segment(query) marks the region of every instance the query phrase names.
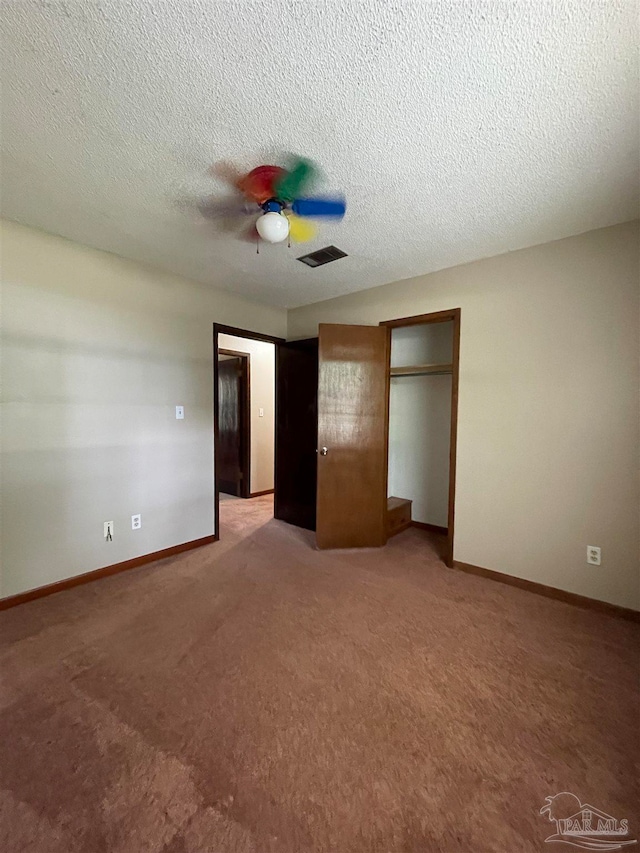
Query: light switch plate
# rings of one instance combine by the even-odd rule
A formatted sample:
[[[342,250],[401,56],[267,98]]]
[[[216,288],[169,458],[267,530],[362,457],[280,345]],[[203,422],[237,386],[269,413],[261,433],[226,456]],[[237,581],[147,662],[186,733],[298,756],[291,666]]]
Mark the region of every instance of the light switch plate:
[[[176,406],[176,419],[184,419],[184,407],[182,406]]]

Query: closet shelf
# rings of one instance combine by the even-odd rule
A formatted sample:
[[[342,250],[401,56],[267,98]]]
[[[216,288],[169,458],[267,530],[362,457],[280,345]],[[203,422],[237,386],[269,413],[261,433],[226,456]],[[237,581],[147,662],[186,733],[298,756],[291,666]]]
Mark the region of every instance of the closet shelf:
[[[390,376],[429,375],[451,374],[453,370],[453,364],[427,364],[425,365],[417,365],[394,367],[390,367]]]

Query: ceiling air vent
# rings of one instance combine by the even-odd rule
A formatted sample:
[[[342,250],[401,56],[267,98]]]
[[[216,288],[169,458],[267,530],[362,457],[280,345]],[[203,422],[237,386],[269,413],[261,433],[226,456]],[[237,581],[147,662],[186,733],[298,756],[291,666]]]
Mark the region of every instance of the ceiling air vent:
[[[332,262],[341,258],[347,257],[347,253],[334,246],[330,246],[300,257],[297,259],[310,267],[317,267]]]

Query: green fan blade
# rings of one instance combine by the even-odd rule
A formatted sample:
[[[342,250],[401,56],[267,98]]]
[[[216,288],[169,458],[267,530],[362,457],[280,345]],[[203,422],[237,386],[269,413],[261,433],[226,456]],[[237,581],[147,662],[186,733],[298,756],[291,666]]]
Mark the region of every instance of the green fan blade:
[[[302,188],[307,186],[316,173],[314,165],[308,160],[301,158],[297,158],[293,165],[282,177],[275,185],[276,197],[283,201],[291,201],[300,196]]]

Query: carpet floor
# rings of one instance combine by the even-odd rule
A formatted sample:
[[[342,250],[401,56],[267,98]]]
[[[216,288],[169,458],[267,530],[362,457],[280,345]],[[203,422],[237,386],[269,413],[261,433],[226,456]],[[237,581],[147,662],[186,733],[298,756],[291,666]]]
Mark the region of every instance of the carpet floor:
[[[638,839],[638,694],[639,626],[443,567],[437,556],[437,543],[421,530],[409,529],[380,550],[317,552],[310,533],[273,520],[271,497],[224,501],[221,505],[221,541],[183,555],[20,606],[0,614],[0,812],[1,853],[247,853],[510,853],[543,851],[556,826],[539,813],[547,797],[566,791],[619,819],[628,818],[631,835]]]

